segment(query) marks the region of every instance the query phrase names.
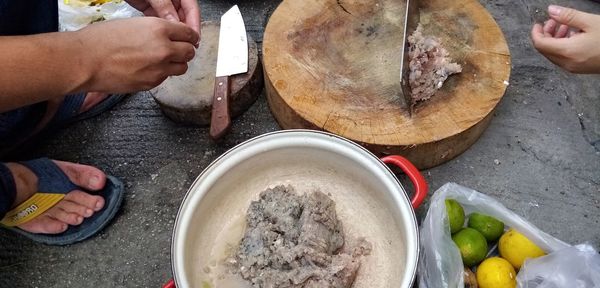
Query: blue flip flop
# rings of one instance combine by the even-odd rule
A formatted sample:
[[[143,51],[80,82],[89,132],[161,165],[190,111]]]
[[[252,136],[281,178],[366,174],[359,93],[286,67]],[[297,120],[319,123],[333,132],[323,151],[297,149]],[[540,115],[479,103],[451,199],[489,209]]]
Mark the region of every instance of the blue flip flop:
[[[94,117],[112,108],[124,99],[129,94],[112,94],[99,103],[83,113],[79,113],[80,108],[84,101],[87,93],[79,93],[65,96],[64,100],[51,120],[37,133],[30,132],[37,129],[38,124],[45,112],[45,104],[41,103],[35,105],[24,107],[11,111],[2,114],[0,118],[0,156],[5,157],[18,150],[23,149],[23,145],[27,146],[36,142],[35,140],[54,133],[59,129],[76,122]]]
[[[88,110],[82,113],[79,113],[80,108],[84,101],[87,93],[78,93],[65,96],[64,100],[53,118],[47,127],[56,127],[65,126],[80,121],[94,117],[112,108],[126,97],[128,94],[112,94],[102,101]]]
[[[94,235],[104,228],[114,217],[119,209],[124,197],[124,187],[121,181],[112,176],[107,176],[106,186],[101,191],[87,191],[88,193],[102,196],[105,201],[105,205],[102,210],[95,212],[91,217],[87,218],[79,225],[73,226],[69,226],[65,232],[58,234],[39,234],[27,232],[16,227],[5,227],[34,241],[50,245],[66,245],[75,243],[86,239]],[[38,176],[38,190],[43,194],[65,194],[74,190],[86,191],[86,190],[72,183],[62,170],[51,160],[47,158],[41,158],[35,160],[20,162]]]

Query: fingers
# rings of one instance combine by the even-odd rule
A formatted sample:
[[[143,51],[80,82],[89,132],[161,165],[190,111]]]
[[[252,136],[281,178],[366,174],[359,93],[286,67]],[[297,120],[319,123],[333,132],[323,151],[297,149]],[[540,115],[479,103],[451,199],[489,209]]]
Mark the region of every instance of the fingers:
[[[199,34],[200,34],[200,9],[198,3],[198,1],[194,0],[181,0],[181,10],[185,16],[185,24],[191,28]]]
[[[174,51],[172,56],[170,60],[172,62],[180,63],[184,63],[188,62],[194,58],[195,54],[195,50],[193,46],[186,42],[172,42],[172,50]]]
[[[543,32],[546,37],[551,36],[549,37],[553,37],[555,33],[557,26],[559,25],[555,20],[551,19],[547,21],[546,21],[543,27]]]
[[[181,9],[179,9],[177,10],[179,18],[181,22],[186,23],[186,19],[185,12]]]
[[[533,27],[531,32],[531,36],[534,46],[538,47],[537,46],[536,44],[541,41],[542,41],[543,38],[548,37],[545,32],[544,30],[544,26],[538,23],[535,23]]]
[[[576,10],[575,9],[563,7],[555,5],[550,5],[548,8],[548,12],[551,18],[555,20],[559,23],[563,24],[583,30],[587,30],[592,24],[594,20],[594,15]]]
[[[566,47],[569,43],[567,38],[554,38],[553,36],[549,36],[545,33],[542,24],[535,24],[531,32],[531,36],[534,47],[545,56],[548,57],[554,55],[561,55],[562,52],[565,51]]]
[[[568,35],[569,31],[569,26],[562,24],[561,24],[557,30],[554,36],[556,38],[564,38]]]
[[[175,22],[179,22],[180,20],[176,9],[172,0],[149,0],[148,1],[150,5],[154,10],[158,17],[171,21]]]
[[[567,25],[558,23],[554,19],[550,19],[544,23],[543,29],[544,37],[564,38],[568,36],[569,31],[570,27]]]
[[[565,54],[562,52],[567,50],[568,43],[563,42],[568,38],[557,39],[557,38],[546,37],[539,39],[534,39],[534,47],[545,56],[554,55],[560,55]]]
[[[197,45],[199,42],[199,35],[196,31],[189,27],[183,24],[174,24],[172,25],[168,25],[168,35],[170,40],[175,41],[180,41],[187,42],[193,45]]]
[[[568,35],[569,38],[574,36],[580,33],[580,31],[570,29]]]
[[[177,76],[185,74],[187,71],[188,67],[187,63],[171,63],[166,67],[165,71],[168,75]]]

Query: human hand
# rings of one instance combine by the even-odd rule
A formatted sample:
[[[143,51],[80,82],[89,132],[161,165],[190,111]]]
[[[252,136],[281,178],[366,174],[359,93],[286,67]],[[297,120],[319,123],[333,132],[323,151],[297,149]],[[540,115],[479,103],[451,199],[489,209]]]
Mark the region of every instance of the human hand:
[[[142,12],[147,16],[155,16],[172,21],[183,22],[198,33],[200,33],[200,9],[197,0],[126,0],[131,6]]]
[[[570,72],[577,73],[600,73],[600,15],[586,13],[569,8],[552,5],[547,9],[551,19],[542,24],[536,24],[532,27],[531,36],[534,46],[538,51],[552,62]]]
[[[137,17],[133,18],[94,23],[81,30],[74,32],[78,38],[84,52],[81,62],[86,72],[90,74],[87,90],[100,92],[123,93],[150,89],[162,83],[168,76],[184,74],[187,70],[187,62],[194,58],[195,52],[193,44],[198,42],[199,36],[194,30],[182,23],[176,23],[154,17]]]

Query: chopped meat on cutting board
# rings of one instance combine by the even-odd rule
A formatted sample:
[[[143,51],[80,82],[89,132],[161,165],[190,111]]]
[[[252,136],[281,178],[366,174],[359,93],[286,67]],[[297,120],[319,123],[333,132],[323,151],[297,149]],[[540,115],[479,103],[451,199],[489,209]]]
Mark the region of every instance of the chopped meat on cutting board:
[[[232,272],[239,274],[254,287],[267,288],[346,288],[352,286],[360,265],[361,257],[370,254],[371,244],[363,239],[358,239],[358,244],[353,247],[345,247],[343,227],[337,216],[334,201],[324,193],[317,191],[302,195],[296,194],[292,186],[278,186],[261,192],[259,200],[251,203],[246,216],[247,224],[246,231],[232,262],[233,266]]]
[[[443,84],[450,75],[461,72],[463,68],[459,64],[453,63],[449,56],[448,51],[443,47],[438,39],[432,36],[427,36],[422,34],[422,27],[420,24],[413,34],[408,37],[409,47],[409,66],[410,70],[409,77],[409,85],[411,90],[412,106],[433,96],[437,90],[441,88]]]

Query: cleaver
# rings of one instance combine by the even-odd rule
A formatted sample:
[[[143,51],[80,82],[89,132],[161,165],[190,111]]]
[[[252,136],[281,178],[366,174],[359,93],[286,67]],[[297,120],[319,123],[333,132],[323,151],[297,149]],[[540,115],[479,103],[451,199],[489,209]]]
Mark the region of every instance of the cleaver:
[[[412,100],[409,82],[410,66],[408,37],[417,29],[420,19],[419,4],[419,0],[406,0],[406,10],[403,34],[403,42],[401,58],[401,70],[400,74],[402,93],[407,108],[408,106],[409,115],[412,116],[414,108],[414,104]]]
[[[235,74],[246,73],[248,70],[248,49],[247,36],[244,21],[237,5],[235,5],[221,17],[217,58],[216,73],[211,118],[210,137],[215,140],[222,138],[228,131],[231,124],[231,120],[229,108],[230,88],[230,76]]]

